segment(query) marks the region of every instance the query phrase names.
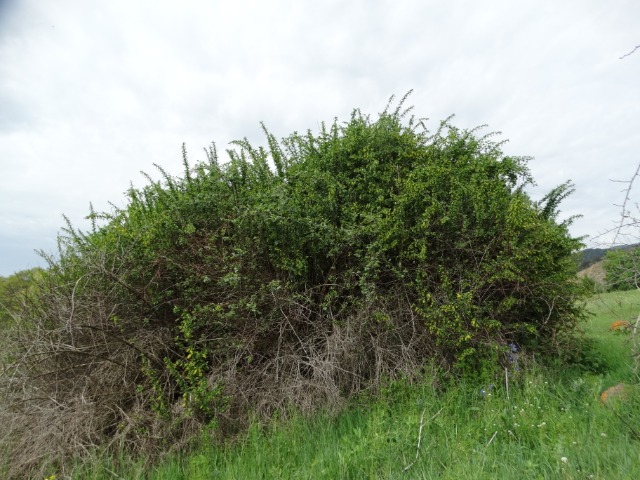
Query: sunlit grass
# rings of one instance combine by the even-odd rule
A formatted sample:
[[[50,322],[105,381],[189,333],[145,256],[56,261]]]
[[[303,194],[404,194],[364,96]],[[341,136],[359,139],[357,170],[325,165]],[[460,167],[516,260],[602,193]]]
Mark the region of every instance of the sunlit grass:
[[[610,330],[611,324],[618,320],[634,323],[640,313],[640,291],[636,290],[606,293],[593,296],[588,303],[588,308],[593,314],[585,324],[586,333],[593,340],[595,348],[604,358],[608,367],[603,379],[605,381],[625,380],[632,381],[632,366],[633,362],[631,337],[628,331],[615,332]]]

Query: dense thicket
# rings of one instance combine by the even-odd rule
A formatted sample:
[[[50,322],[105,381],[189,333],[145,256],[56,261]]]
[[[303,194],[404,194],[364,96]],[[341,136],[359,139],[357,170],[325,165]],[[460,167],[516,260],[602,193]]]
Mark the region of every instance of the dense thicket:
[[[603,266],[606,273],[606,283],[607,287],[610,291],[623,290],[628,290],[640,288],[640,249],[635,245],[625,248],[619,248],[608,250],[606,254]]]
[[[26,297],[31,286],[41,274],[41,269],[37,268],[32,268],[34,269],[19,271],[7,277],[0,277],[0,329],[8,327],[17,318],[14,318],[15,313],[20,311]]]
[[[17,467],[63,459],[98,445],[161,451],[203,425],[215,425],[221,433],[230,432],[251,412],[270,414],[293,406],[306,410],[339,403],[361,389],[373,388],[386,378],[417,375],[428,360],[467,369],[489,355],[498,358],[508,342],[548,346],[573,330],[581,313],[575,302],[579,292],[570,255],[581,243],[569,236],[566,222],[557,222],[558,204],[572,190],[567,183],[553,190],[540,202],[533,202],[522,189],[531,181],[524,158],[505,156],[497,142],[443,122],[435,135],[399,108],[384,111],[375,121],[355,110],[348,122],[322,126],[320,133],[294,134],[279,142],[265,130],[267,147],[254,148],[246,140],[237,142],[226,163],[220,163],[214,147],[207,152],[207,161],[191,167],[184,152],[184,178],[164,177],[140,189],[130,188],[127,205],[106,214],[90,213],[95,227],[87,233],[68,228],[29,308],[21,313],[24,327],[14,341],[17,356],[2,384],[9,401],[1,422],[11,421],[10,438]]]

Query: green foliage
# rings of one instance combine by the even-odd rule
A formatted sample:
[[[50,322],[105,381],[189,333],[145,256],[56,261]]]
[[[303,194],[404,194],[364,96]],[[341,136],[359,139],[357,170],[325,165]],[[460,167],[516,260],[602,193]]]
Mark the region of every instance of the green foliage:
[[[143,470],[134,463],[119,469],[106,462],[94,466],[92,471],[80,471],[74,478],[107,479],[103,465],[125,478],[174,479],[247,479],[272,478],[295,479],[427,478],[466,479],[518,478],[524,472],[531,478],[636,478],[640,470],[635,431],[640,431],[639,397],[636,393],[621,405],[604,406],[597,400],[602,386],[601,378],[590,375],[567,376],[560,370],[543,369],[533,365],[522,377],[511,379],[508,399],[504,385],[496,384],[490,395],[481,395],[482,383],[462,382],[445,391],[434,390],[431,382],[405,389],[392,390],[376,401],[361,407],[353,406],[338,416],[320,415],[310,419],[299,416],[265,427],[255,423],[237,441],[226,446],[216,446],[209,442],[189,456],[173,456],[156,468]]]
[[[640,248],[625,248],[623,249],[616,249],[608,250],[605,256],[604,268],[606,273],[606,282],[610,291],[628,290],[640,288]]]
[[[68,224],[60,242],[60,258],[52,259],[42,284],[39,305],[30,318],[51,341],[40,354],[50,359],[25,375],[36,389],[52,388],[46,377],[82,378],[82,386],[69,381],[55,391],[57,405],[90,396],[101,413],[92,415],[91,445],[122,432],[122,440],[139,447],[143,442],[134,432],[159,427],[140,412],[155,411],[166,420],[165,441],[196,424],[212,424],[234,414],[240,419],[251,408],[267,414],[284,410],[291,402],[302,409],[328,404],[399,375],[415,375],[420,366],[433,359],[468,372],[496,357],[508,342],[554,346],[574,330],[583,312],[575,302],[585,292],[574,279],[575,265],[569,256],[582,245],[567,232],[568,221],[557,223],[558,205],[573,189],[568,182],[554,189],[540,202],[533,202],[523,190],[531,182],[525,158],[505,156],[491,136],[456,128],[447,119],[433,135],[400,104],[393,112],[387,109],[374,120],[356,110],[345,124],[322,125],[320,133],[293,134],[279,142],[265,129],[268,147],[254,147],[246,140],[235,142],[227,164],[219,164],[215,146],[207,151],[207,161],[191,166],[183,149],[184,178],[173,178],[158,166],[162,179],[139,189],[130,187],[127,206],[105,213],[90,212],[93,228],[81,233]],[[180,426],[170,417],[178,412]]]
[[[598,282],[592,278],[587,276],[582,276],[580,279],[580,283],[583,288],[590,294],[603,293],[606,291],[605,286]]]
[[[36,278],[41,275],[41,271],[38,267],[33,269],[27,270],[14,273],[8,277],[0,277],[0,328],[4,327],[16,321],[17,316],[23,307],[32,285]]]
[[[388,383],[375,398],[359,399],[338,416],[322,414],[309,418],[297,416],[285,422],[279,420],[267,426],[255,423],[234,442],[221,447],[207,440],[190,455],[172,456],[155,468],[143,467],[132,459],[119,466],[107,460],[93,464],[92,468],[79,471],[73,478],[104,479],[112,477],[111,471],[126,479],[289,478],[425,478],[468,479],[519,478],[525,473],[528,478],[637,478],[640,471],[640,458],[637,453],[640,424],[639,392],[634,388],[625,401],[605,406],[599,400],[600,392],[622,380],[629,385],[634,381],[628,364],[622,366],[616,357],[628,357],[628,347],[621,338],[608,330],[611,318],[631,318],[640,300],[640,291],[595,295],[587,305],[592,314],[587,324],[588,356],[600,359],[597,371],[562,367],[550,368],[530,359],[519,375],[510,376],[508,396],[503,372],[491,379],[456,381],[442,389],[440,376],[430,373],[418,384],[397,381]]]
[[[628,335],[610,330],[612,322],[619,320],[633,324],[637,319],[640,306],[640,290],[633,290],[612,292],[596,295],[589,299],[586,306],[589,311],[593,313],[584,325],[584,330],[591,345],[587,344],[585,356],[595,357],[586,362],[602,364],[603,360],[611,374],[610,382],[617,383],[621,381],[637,382],[630,373],[630,367],[633,363],[633,345]]]

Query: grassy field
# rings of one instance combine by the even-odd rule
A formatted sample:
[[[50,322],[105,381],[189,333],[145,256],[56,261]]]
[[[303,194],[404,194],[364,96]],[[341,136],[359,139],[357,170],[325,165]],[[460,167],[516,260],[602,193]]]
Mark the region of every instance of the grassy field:
[[[470,380],[442,389],[430,376],[420,387],[394,383],[374,402],[355,405],[336,417],[320,415],[312,419],[295,418],[287,422],[275,422],[267,427],[253,426],[243,438],[226,447],[202,447],[192,456],[171,458],[158,467],[150,468],[128,461],[98,461],[89,469],[78,470],[77,478],[108,479],[120,478],[191,479],[469,479],[519,478],[536,479],[640,479],[640,395],[633,389],[639,380],[633,373],[629,333],[612,332],[609,327],[614,320],[634,321],[640,309],[640,291],[601,294],[590,299],[589,309],[593,314],[585,324],[585,332],[593,347],[582,363],[589,368],[560,369],[544,368],[534,362],[521,360],[519,369],[510,370],[508,388],[503,374],[482,382]],[[621,382],[627,385],[627,398],[602,405],[600,394],[605,389]]]

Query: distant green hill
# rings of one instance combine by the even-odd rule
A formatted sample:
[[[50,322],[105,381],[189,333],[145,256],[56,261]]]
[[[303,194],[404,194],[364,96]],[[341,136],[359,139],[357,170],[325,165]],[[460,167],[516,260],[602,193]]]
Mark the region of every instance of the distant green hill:
[[[589,248],[578,252],[578,271],[583,270],[603,259],[608,249],[602,248]]]
[[[640,247],[640,243],[631,245],[618,246],[607,248],[588,248],[576,253],[576,259],[578,266],[578,271],[584,270],[599,261],[603,259],[607,251],[611,250],[633,248]]]

